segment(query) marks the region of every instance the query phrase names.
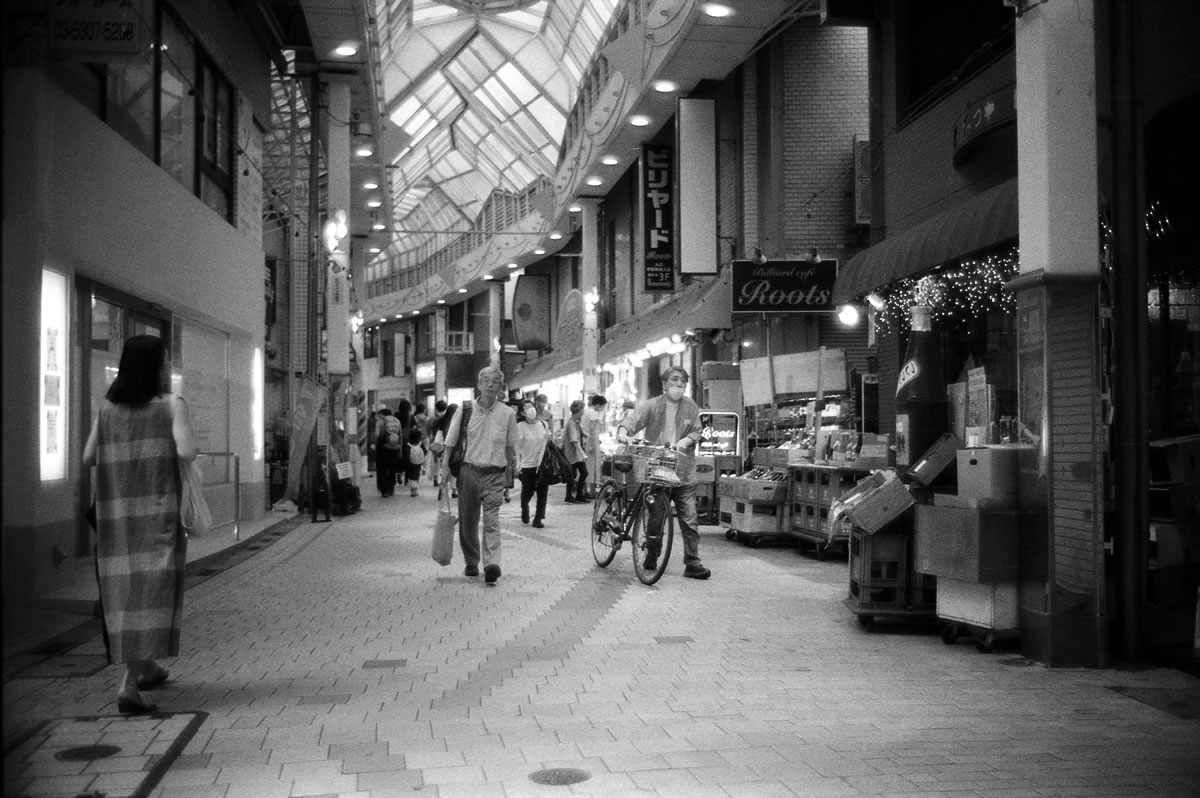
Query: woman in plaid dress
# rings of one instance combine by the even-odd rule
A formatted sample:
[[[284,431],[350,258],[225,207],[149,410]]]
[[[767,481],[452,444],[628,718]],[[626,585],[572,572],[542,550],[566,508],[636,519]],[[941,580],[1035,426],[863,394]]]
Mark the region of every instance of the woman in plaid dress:
[[[103,615],[108,640],[110,661],[127,666],[117,697],[120,713],[146,713],[157,708],[143,699],[140,691],[163,683],[168,675],[155,658],[178,655],[187,541],[180,523],[180,462],[190,463],[198,454],[191,434],[186,402],[170,394],[170,363],[164,342],[156,336],[142,335],[129,339],[123,348],[118,373],[90,433],[83,456],[85,466],[95,466],[94,489],[96,502],[97,566]]]

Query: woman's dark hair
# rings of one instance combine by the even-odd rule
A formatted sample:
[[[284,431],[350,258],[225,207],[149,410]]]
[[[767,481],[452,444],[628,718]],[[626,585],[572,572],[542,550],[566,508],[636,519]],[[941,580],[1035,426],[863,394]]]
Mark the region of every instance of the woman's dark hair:
[[[448,433],[449,427],[452,420],[458,409],[458,404],[449,404],[446,409],[444,415],[440,418],[436,429],[441,431],[445,435]]]
[[[398,403],[397,409],[395,412],[396,417],[400,420],[402,427],[406,428],[409,426],[412,414],[412,406],[408,399],[401,398]]]
[[[170,390],[166,388],[162,385],[162,371],[167,359],[167,351],[165,343],[160,337],[151,335],[138,335],[127,340],[121,354],[117,376],[105,396],[113,404],[142,405]]]

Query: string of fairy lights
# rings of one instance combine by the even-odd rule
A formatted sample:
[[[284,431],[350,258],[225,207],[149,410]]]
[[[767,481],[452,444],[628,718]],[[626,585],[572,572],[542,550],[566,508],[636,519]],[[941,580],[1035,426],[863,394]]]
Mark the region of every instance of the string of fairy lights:
[[[916,304],[930,306],[933,320],[950,327],[957,327],[993,312],[1013,313],[1016,307],[1016,296],[1005,288],[1005,284],[1017,274],[1019,269],[1019,255],[1017,246],[1003,251],[975,258],[968,258],[921,277],[901,279],[895,283],[885,298],[885,303],[875,314],[876,334],[881,338],[897,334],[910,326],[910,308]]]

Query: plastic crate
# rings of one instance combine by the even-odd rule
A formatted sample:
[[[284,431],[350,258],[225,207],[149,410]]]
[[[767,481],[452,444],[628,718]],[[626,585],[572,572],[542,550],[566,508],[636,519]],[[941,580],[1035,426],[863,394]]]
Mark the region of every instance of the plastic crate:
[[[885,587],[895,587],[901,599],[907,600],[906,591],[909,580],[908,536],[896,534],[882,534],[870,535],[857,531],[850,536],[850,576],[852,580],[870,588]]]

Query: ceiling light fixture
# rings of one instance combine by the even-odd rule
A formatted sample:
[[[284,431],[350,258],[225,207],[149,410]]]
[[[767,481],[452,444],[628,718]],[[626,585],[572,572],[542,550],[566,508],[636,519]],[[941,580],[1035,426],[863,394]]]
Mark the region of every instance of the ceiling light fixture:
[[[582,211],[582,205],[574,204],[568,207],[568,211],[572,213],[577,213]]]
[[[444,299],[438,299],[436,303],[439,305],[444,305],[446,304],[446,300]]]
[[[542,255],[546,254],[546,250],[542,249],[543,248],[539,248],[534,250],[534,254],[537,255]]]
[[[463,288],[459,288],[457,291],[458,293],[463,294],[467,293],[467,290],[464,286]]]
[[[679,86],[676,82],[669,80],[656,80],[653,84],[653,88],[660,93],[670,93],[678,90]]]
[[[515,269],[519,268],[519,264],[515,262],[511,262],[506,265],[510,269]]]
[[[599,186],[603,184],[603,179],[597,176],[589,176],[586,181],[587,185],[592,186]]]
[[[564,236],[559,232],[555,231],[555,232],[550,233],[549,238],[552,240],[560,240]]]
[[[376,208],[381,207],[382,203],[380,200],[371,200],[366,203],[369,208]]]
[[[382,223],[376,222],[372,227],[373,230],[378,231],[382,231],[386,229],[386,226]]]
[[[651,121],[649,117],[641,114],[630,116],[629,120],[630,124],[637,127],[644,127],[649,125]]]
[[[357,46],[350,44],[344,44],[334,49],[334,54],[343,57],[348,57],[356,55],[358,51]]]
[[[373,155],[373,147],[369,144],[363,144],[357,145],[355,152],[356,155],[360,157],[369,157]]]
[[[602,163],[609,166],[619,164],[619,158],[615,155],[610,154],[606,155],[602,158]]]
[[[381,252],[381,248],[379,247],[369,247],[369,252],[373,254],[377,254]]]
[[[378,188],[379,184],[373,180],[369,180],[363,184],[363,188],[367,190],[374,190]]]
[[[733,9],[728,6],[718,3],[710,2],[702,5],[701,9],[705,15],[715,18],[726,18],[734,14]]]

